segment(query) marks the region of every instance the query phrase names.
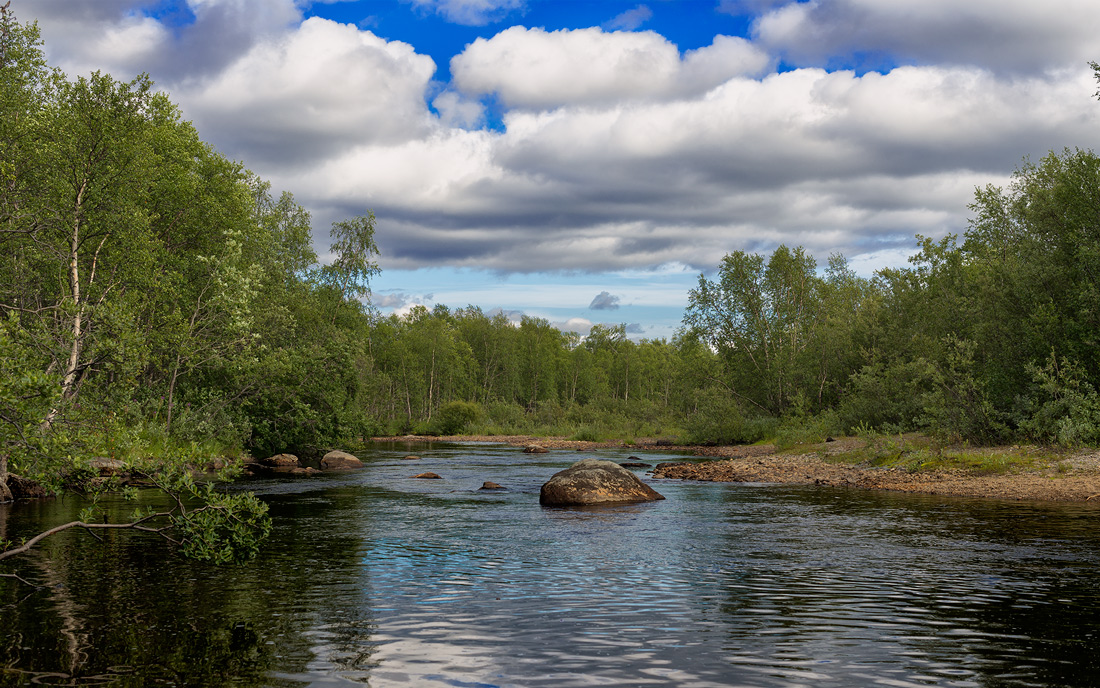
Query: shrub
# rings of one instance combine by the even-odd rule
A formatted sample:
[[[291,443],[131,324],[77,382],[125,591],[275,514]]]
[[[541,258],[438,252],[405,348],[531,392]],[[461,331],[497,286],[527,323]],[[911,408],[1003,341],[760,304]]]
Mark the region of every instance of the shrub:
[[[440,434],[445,435],[452,435],[459,434],[478,419],[482,413],[480,406],[474,402],[460,401],[453,401],[445,404],[438,409],[433,419],[433,423]]]

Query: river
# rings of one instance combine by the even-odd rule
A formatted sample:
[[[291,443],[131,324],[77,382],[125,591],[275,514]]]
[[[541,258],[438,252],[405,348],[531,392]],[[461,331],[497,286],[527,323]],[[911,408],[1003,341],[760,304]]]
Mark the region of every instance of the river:
[[[366,470],[298,479],[250,479],[231,488],[253,490],[269,505],[275,528],[260,557],[247,565],[221,567],[182,560],[166,543],[134,532],[111,532],[102,543],[81,532],[65,532],[6,568],[46,586],[37,590],[0,578],[0,685],[403,686],[614,686],[755,687],[1100,686],[1100,505],[1024,503],[795,486],[651,481],[666,501],[595,509],[549,509],[538,506],[538,488],[553,473],[588,455],[625,462],[630,453],[615,451],[530,455],[503,445],[377,445],[360,451]],[[0,534],[12,540],[74,518],[84,503],[69,497],[0,507]],[[105,508],[120,520],[134,506],[111,498]],[[682,457],[634,452],[649,464]],[[486,479],[502,484],[504,492],[478,491]],[[431,470],[444,480],[410,479]]]

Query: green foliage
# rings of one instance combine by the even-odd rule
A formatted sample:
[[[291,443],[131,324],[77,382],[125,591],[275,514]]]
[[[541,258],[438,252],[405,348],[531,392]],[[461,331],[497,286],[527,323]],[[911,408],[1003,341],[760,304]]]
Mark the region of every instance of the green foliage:
[[[1086,378],[1084,369],[1078,364],[1066,358],[1059,360],[1052,353],[1046,364],[1041,366],[1030,364],[1028,369],[1036,386],[1033,395],[1026,400],[1026,414],[1020,423],[1021,430],[1029,434],[1034,440],[1058,444],[1065,447],[1100,446],[1100,397],[1095,388]]]
[[[190,494],[200,500],[204,507],[176,513],[171,518],[171,523],[178,532],[182,544],[181,551],[184,556],[198,560],[221,564],[241,562],[251,560],[258,554],[260,545],[270,532],[271,522],[267,514],[267,505],[250,493],[226,494],[217,492],[211,483],[201,488],[193,487]]]
[[[777,449],[784,450],[801,445],[822,443],[827,437],[841,434],[839,430],[840,422],[836,413],[832,411],[828,411],[812,416],[794,416],[783,419],[775,430],[774,435],[774,442]]]
[[[479,405],[473,402],[453,401],[445,404],[435,413],[434,420],[439,434],[446,435],[457,435],[476,421],[481,416],[482,411]]]
[[[922,396],[925,417],[921,420],[935,433],[946,438],[991,443],[1004,439],[1007,435],[1007,427],[1003,424],[1002,415],[989,398],[975,369],[976,342],[948,337],[945,343],[947,350],[942,363],[930,363],[926,373],[932,388]]]

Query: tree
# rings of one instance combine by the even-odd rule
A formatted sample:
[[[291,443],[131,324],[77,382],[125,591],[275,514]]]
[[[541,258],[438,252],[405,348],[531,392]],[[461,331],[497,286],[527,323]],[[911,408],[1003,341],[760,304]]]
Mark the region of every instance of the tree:
[[[700,275],[698,287],[690,292],[684,323],[724,357],[731,380],[731,392],[740,399],[765,412],[778,415],[795,404],[808,391],[805,355],[820,322],[819,297],[822,282],[815,274],[816,262],[800,247],[793,250],[781,245],[765,263],[764,256],[740,251],[725,255],[719,267],[717,282]]]
[[[367,215],[333,223],[330,233],[333,242],[329,249],[334,255],[333,262],[321,269],[321,281],[335,289],[344,301],[349,302],[369,296],[369,279],[379,273],[379,268],[373,258],[378,252],[374,239],[375,218],[372,212]]]

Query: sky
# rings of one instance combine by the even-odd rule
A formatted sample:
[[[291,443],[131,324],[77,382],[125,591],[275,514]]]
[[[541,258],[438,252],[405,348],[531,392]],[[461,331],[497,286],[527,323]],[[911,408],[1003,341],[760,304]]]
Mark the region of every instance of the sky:
[[[643,3],[601,0],[13,0],[12,9],[21,21],[38,20],[49,60],[72,77],[102,69],[123,80],[146,71],[206,140],[294,198],[312,213],[316,250],[325,257],[331,222],[373,211],[382,272],[372,283],[372,303],[385,314],[439,304],[538,317],[583,336],[593,324],[625,324],[632,338],[672,338],[701,272],[711,277],[723,255],[736,250],[769,253],[778,245],[804,246],[823,266],[831,254],[842,253],[860,275],[903,265],[916,248],[916,237],[965,233],[975,188],[1008,185],[1020,162],[1067,148],[1100,146],[1100,106],[1089,60],[1100,60],[1100,3],[1095,0],[654,0]]]

